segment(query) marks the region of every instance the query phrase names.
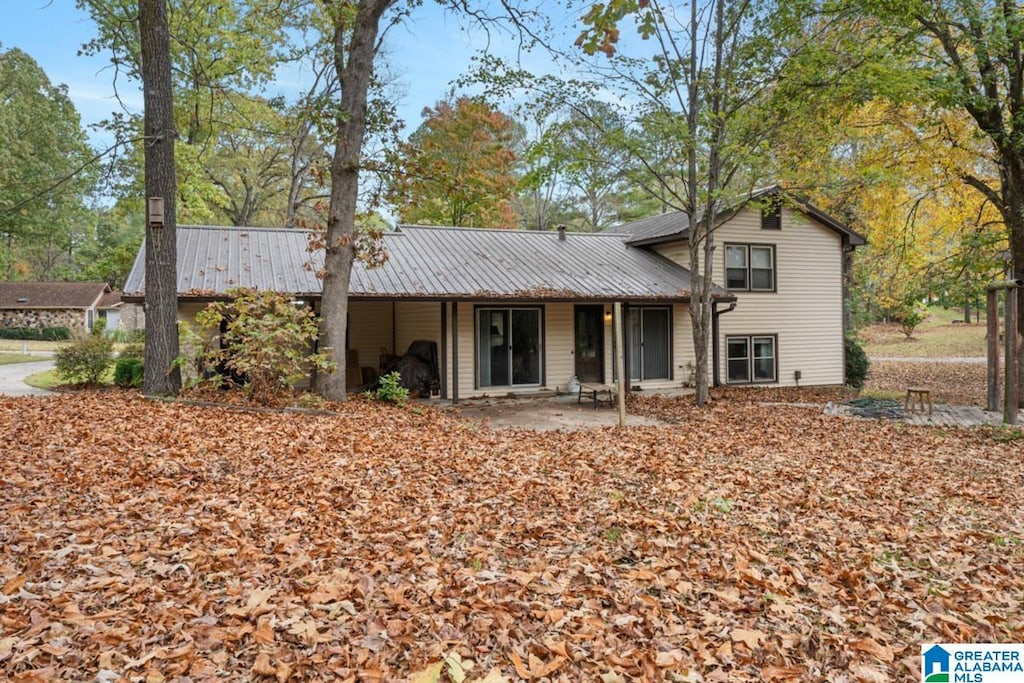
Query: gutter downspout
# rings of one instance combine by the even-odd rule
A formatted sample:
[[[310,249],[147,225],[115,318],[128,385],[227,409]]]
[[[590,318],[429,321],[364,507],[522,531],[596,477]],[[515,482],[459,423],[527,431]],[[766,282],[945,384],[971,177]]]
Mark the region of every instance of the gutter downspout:
[[[737,302],[733,301],[727,309],[721,311],[717,310],[718,302],[713,300],[712,305],[712,341],[713,371],[713,382],[712,386],[716,388],[721,386],[720,373],[719,317],[734,310],[737,306]]]

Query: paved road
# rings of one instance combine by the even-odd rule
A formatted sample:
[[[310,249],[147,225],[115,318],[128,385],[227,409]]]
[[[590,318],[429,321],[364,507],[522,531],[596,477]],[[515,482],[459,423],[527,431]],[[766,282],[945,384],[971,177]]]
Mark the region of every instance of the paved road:
[[[55,366],[52,360],[44,361],[0,365],[0,395],[15,396],[40,395],[47,395],[53,393],[48,391],[34,388],[24,383],[24,377],[51,369]]]

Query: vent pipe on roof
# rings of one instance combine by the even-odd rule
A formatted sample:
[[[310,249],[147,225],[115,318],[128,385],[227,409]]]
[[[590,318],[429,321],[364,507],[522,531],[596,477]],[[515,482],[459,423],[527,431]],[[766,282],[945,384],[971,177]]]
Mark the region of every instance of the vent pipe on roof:
[[[559,241],[566,241],[566,227],[563,225],[557,228],[558,232],[558,237]]]

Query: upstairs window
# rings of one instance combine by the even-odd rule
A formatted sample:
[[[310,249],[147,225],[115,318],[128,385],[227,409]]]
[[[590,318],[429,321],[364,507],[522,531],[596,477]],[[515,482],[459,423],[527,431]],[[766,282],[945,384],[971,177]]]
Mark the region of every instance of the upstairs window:
[[[775,247],[770,245],[740,245],[732,244],[726,246],[726,288],[733,291],[775,291],[776,286],[775,277]]]
[[[781,230],[781,206],[776,200],[764,205],[761,211],[761,228],[765,230]]]

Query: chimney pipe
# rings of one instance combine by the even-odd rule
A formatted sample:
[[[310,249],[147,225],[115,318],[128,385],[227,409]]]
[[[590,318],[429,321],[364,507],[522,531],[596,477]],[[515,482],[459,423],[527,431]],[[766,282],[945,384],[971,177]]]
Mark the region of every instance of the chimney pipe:
[[[563,225],[558,227],[558,237],[559,241],[566,241],[566,227]]]

